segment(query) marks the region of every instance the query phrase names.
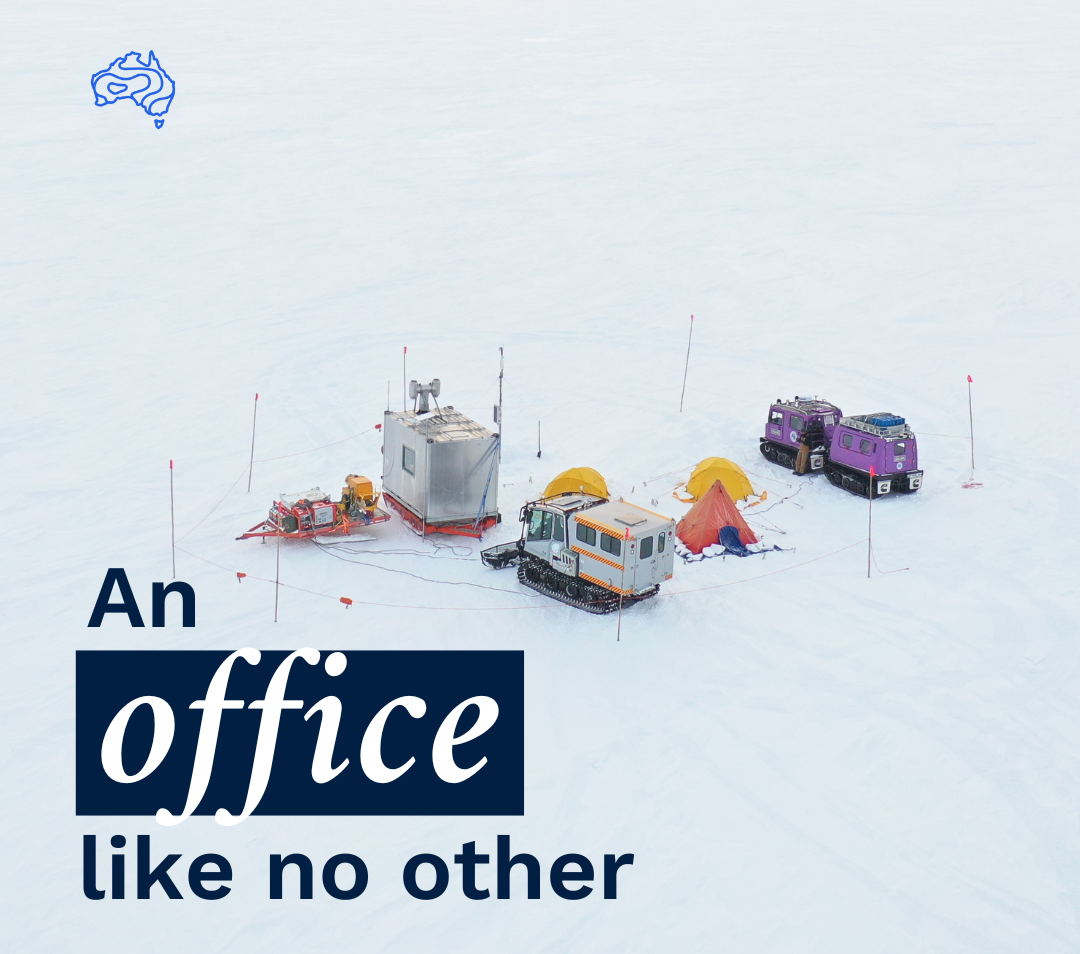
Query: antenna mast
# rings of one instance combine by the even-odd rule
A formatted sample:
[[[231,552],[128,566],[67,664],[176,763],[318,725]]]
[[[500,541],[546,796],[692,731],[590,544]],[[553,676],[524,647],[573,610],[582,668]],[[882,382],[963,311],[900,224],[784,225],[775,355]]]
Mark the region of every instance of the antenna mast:
[[[498,426],[498,457],[501,463],[502,437],[503,399],[504,358],[504,348],[500,345],[499,398],[496,410],[496,422]]]

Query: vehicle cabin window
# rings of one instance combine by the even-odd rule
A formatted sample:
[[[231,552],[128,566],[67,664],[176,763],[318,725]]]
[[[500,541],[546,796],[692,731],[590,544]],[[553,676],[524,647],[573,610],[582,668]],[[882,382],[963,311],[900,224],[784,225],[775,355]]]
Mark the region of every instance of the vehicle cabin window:
[[[604,551],[616,556],[621,556],[621,541],[618,537],[605,533],[601,533],[600,548]]]
[[[791,429],[801,433],[805,428],[805,419],[799,416],[791,415],[790,419],[790,427]]]
[[[402,467],[405,472],[411,475],[415,475],[415,452],[411,447],[402,446]]]
[[[527,541],[538,541],[551,539],[554,514],[550,512],[539,510],[533,510],[530,515],[527,537]]]
[[[597,531],[593,528],[579,522],[576,525],[576,536],[578,541],[585,543],[590,546],[596,546]]]
[[[658,536],[657,552],[662,553],[665,551],[666,535],[663,531]]]
[[[904,457],[906,453],[906,442],[896,442],[893,446],[893,457],[898,459]]]
[[[774,410],[770,412],[770,417],[769,424],[777,426],[783,426],[783,412],[778,410]]]
[[[873,443],[868,439],[862,439],[860,443],[860,452],[865,455],[870,455],[873,450]]]
[[[849,433],[847,433],[842,436],[841,441],[841,445],[846,448],[851,448],[852,444],[852,435]]]
[[[553,540],[562,542],[565,540],[564,519],[563,514],[555,514],[554,519]]]
[[[824,425],[831,426],[835,424],[835,416],[832,414],[828,414],[824,416],[823,421]]]
[[[653,545],[654,541],[652,536],[648,536],[641,539],[640,542],[639,557],[643,559],[651,557],[653,553]]]

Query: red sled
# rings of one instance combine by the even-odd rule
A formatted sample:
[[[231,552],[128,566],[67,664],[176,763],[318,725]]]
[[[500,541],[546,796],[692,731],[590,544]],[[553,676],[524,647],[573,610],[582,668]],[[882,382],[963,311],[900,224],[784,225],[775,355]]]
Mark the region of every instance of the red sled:
[[[340,502],[331,501],[329,494],[316,488],[303,494],[285,496],[275,502],[266,519],[235,539],[240,540],[258,537],[277,537],[300,539],[331,535],[346,536],[368,526],[388,521],[391,515],[376,506],[378,498],[369,479],[356,475],[348,475]]]
[[[425,520],[385,490],[382,499],[417,533],[423,536],[438,533],[464,536],[480,540],[482,533],[501,523],[501,515],[497,514],[489,515],[479,519],[455,520],[434,522]]]

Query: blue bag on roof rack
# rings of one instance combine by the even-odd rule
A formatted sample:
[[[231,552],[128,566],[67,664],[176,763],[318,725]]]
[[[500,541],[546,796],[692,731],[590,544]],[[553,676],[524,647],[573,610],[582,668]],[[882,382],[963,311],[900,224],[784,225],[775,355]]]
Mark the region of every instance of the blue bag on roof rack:
[[[888,414],[874,416],[869,419],[869,423],[883,428],[906,424],[906,419],[900,416]]]

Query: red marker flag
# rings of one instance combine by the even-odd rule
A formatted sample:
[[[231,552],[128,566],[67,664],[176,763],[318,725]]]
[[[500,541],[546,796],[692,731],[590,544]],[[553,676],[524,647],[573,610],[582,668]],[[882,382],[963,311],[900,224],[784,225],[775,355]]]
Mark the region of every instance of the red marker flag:
[[[971,374],[967,375],[967,379],[968,383],[973,383],[973,379],[971,375],[969,375]]]
[[[870,474],[871,478],[875,477],[876,475],[875,469],[873,465],[871,465],[870,470]]]

